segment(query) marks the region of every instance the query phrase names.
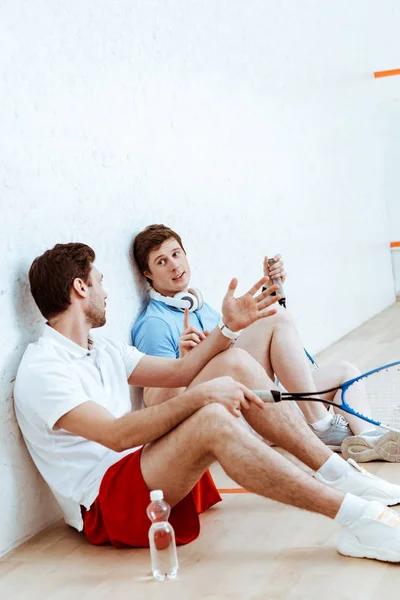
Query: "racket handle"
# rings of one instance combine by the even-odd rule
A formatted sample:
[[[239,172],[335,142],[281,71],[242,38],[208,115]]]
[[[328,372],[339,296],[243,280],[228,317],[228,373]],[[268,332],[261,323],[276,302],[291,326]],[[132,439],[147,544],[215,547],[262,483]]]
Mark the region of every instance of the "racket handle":
[[[276,390],[253,390],[253,393],[257,395],[261,400],[267,403],[273,403],[280,402],[282,399],[282,395],[280,391]]]
[[[286,307],[286,298],[281,278],[277,278],[272,280],[273,284],[279,285],[279,290],[278,288],[277,292],[281,297],[279,301],[279,304],[285,307]],[[274,258],[272,258],[268,260],[268,266],[270,267],[276,262]]]

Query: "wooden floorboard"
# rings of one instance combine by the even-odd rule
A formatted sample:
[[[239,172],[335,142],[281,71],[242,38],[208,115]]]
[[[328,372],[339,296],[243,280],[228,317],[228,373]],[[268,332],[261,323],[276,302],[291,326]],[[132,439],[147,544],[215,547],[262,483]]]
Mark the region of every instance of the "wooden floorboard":
[[[400,566],[342,557],[336,552],[337,527],[335,523],[323,517],[278,504],[251,494],[224,495],[224,501],[202,516],[202,533],[197,541],[178,549],[180,572],[178,580],[159,583],[151,580],[149,550],[116,550],[110,547],[94,547],[89,545],[81,535],[59,521],[27,542],[0,561],[0,600],[7,600],[104,600],[135,599],[236,600],[321,600],[372,599],[398,600],[400,592]],[[355,362],[363,370],[400,358],[400,303],[397,303],[317,356],[320,365],[333,360],[347,359]],[[400,484],[400,465],[376,462],[368,465],[370,471]],[[216,464],[213,473],[219,487],[235,486]]]

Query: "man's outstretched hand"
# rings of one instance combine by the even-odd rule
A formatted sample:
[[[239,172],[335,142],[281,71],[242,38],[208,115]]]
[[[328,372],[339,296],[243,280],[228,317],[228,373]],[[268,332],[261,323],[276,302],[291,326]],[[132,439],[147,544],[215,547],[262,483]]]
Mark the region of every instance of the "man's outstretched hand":
[[[255,283],[247,293],[237,299],[234,295],[238,282],[235,277],[230,283],[222,304],[222,318],[225,325],[232,331],[238,331],[247,327],[259,319],[273,315],[277,312],[277,308],[269,308],[280,299],[280,295],[272,296],[270,295],[279,288],[274,284],[263,292],[258,293],[261,287],[269,282],[269,278],[265,276]]]

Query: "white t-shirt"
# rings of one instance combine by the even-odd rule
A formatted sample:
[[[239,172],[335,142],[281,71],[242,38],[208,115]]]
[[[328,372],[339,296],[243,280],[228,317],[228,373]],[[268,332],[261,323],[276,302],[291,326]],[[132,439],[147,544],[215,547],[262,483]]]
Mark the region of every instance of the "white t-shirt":
[[[14,394],[17,419],[29,451],[35,464],[54,494],[64,514],[65,522],[81,531],[83,527],[80,505],[89,509],[98,494],[102,478],[109,467],[137,448],[118,453],[100,444],[72,434],[62,429],[53,430],[55,423],[66,413],[87,401],[93,401],[104,407],[117,418],[131,412],[132,408],[127,379],[144,355],[135,348],[121,342],[114,342],[107,339],[96,340],[90,350],[86,350],[46,324],[43,335],[37,342],[29,345],[24,354],[17,373]]]

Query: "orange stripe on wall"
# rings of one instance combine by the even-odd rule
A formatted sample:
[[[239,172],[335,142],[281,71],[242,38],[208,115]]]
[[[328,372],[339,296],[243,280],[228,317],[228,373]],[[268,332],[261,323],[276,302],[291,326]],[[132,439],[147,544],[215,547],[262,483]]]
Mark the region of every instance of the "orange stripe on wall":
[[[400,241],[393,241],[395,242],[391,242],[390,245],[391,248],[400,247]]]
[[[394,70],[389,70],[374,72],[374,77],[377,78],[387,77],[391,76],[400,75],[400,69],[392,69]]]

